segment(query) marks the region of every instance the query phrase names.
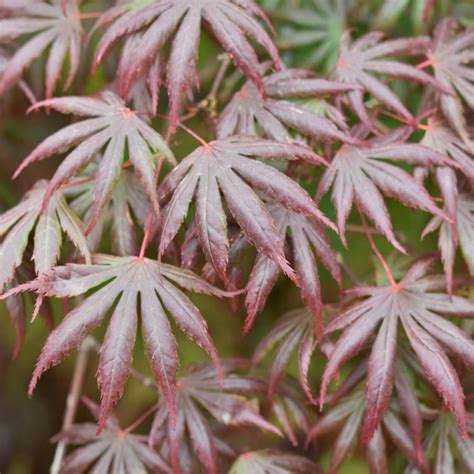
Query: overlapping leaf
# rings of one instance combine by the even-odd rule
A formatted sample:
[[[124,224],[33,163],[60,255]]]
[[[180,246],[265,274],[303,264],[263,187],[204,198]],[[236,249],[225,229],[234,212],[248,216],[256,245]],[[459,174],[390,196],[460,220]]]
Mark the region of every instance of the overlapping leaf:
[[[474,185],[474,158],[473,154],[470,150],[452,130],[438,117],[429,118],[426,132],[420,143],[433,149],[451,158],[457,165],[457,169],[465,175],[472,185]],[[444,204],[448,214],[455,223],[457,212],[456,206],[458,190],[456,175],[454,170],[446,167],[438,167],[436,170],[436,176],[440,190],[442,192]]]
[[[456,250],[459,245],[463,257],[466,263],[470,275],[474,277],[474,200],[472,195],[466,194],[461,194],[458,199],[456,205],[457,210],[456,227],[457,239],[454,238],[452,225],[439,218],[435,217],[428,223],[423,233],[425,235],[439,229],[438,243],[438,247],[440,251],[446,275],[448,292],[452,293],[453,285],[453,272],[456,254]]]
[[[190,440],[191,446],[199,460],[209,474],[216,474],[216,444],[204,412],[219,423],[230,426],[251,426],[270,431],[280,435],[279,430],[260,416],[257,409],[244,395],[248,393],[253,394],[260,389],[261,385],[259,381],[248,377],[231,373],[246,366],[239,360],[225,360],[221,363],[224,374],[222,388],[219,384],[215,367],[207,365],[196,365],[189,368],[184,376],[178,380],[177,416],[175,425],[170,419],[167,407],[163,404],[158,408],[150,436],[153,444],[160,430],[166,429],[171,462],[175,472],[180,472],[180,446],[187,436]]]
[[[446,88],[431,76],[415,67],[396,60],[386,59],[387,56],[405,54],[422,54],[426,52],[431,43],[429,38],[425,37],[405,38],[383,41],[383,33],[377,32],[369,33],[350,44],[350,35],[347,31],[341,41],[338,61],[336,67],[336,77],[341,82],[359,85],[381,103],[398,114],[404,120],[409,123],[414,124],[416,120],[394,92],[375,75],[379,74],[393,78],[400,78],[423,84],[429,84],[446,93]],[[368,127],[372,124],[364,104],[364,91],[355,90],[348,93],[348,97],[351,107],[358,116]]]
[[[315,424],[309,432],[306,443],[335,430],[339,429],[339,434],[331,449],[331,459],[328,474],[335,474],[343,463],[354,451],[358,443],[358,436],[361,430],[364,417],[370,410],[371,404],[365,400],[363,391],[359,390],[353,394],[344,398]],[[385,435],[382,426],[390,439],[411,463],[417,463],[417,456],[410,433],[399,413],[399,407],[394,403],[381,419],[381,426],[377,425],[373,435],[366,446],[366,454],[370,472],[384,474],[389,472],[389,461],[387,452]]]
[[[312,403],[316,404],[308,382],[308,374],[312,356],[316,347],[315,328],[313,315],[307,309],[298,309],[289,312],[282,317],[271,331],[261,340],[256,349],[253,358],[254,364],[260,364],[268,353],[275,349],[268,375],[268,391],[270,396],[272,396],[286,373],[291,357],[298,347],[298,358],[299,382],[307,397]]]
[[[138,251],[137,235],[137,225],[144,229],[149,208],[149,199],[138,177],[130,171],[123,171],[120,176],[113,190],[109,204],[103,209],[101,217],[97,224],[87,238],[90,250],[95,253],[99,248],[106,229],[111,226],[112,246],[115,254],[123,256],[136,255]],[[93,199],[95,183],[93,179],[97,171],[97,166],[94,162],[86,171],[78,181],[78,183],[65,189],[65,194],[71,198],[70,207],[86,222],[90,222],[93,210]]]
[[[391,197],[410,207],[421,209],[441,217],[446,217],[437,207],[425,189],[406,171],[383,160],[393,160],[417,166],[453,166],[452,162],[444,155],[423,145],[406,143],[399,140],[399,132],[396,130],[386,137],[369,140],[364,147],[345,145],[339,150],[320,181],[317,193],[318,200],[332,187],[332,200],[337,212],[337,224],[340,235],[344,238],[346,223],[354,201],[358,208],[366,214],[397,249],[404,251],[393,232],[389,214],[383,196]]]
[[[78,348],[86,336],[103,322],[109,310],[113,308],[112,315],[101,350],[98,373],[98,379],[101,391],[101,414],[99,422],[99,431],[103,430],[108,415],[122,394],[126,380],[130,372],[137,328],[138,310],[138,297],[140,299],[142,331],[146,353],[152,367],[153,373],[168,405],[172,420],[176,415],[176,374],[178,363],[175,338],[168,321],[167,312],[171,315],[182,330],[209,354],[219,369],[219,363],[214,346],[207,329],[207,325],[200,312],[183,292],[175,285],[200,293],[223,296],[223,292],[212,286],[191,272],[164,264],[159,267],[155,261],[133,257],[118,257],[97,255],[93,265],[71,264],[58,267],[34,281],[12,290],[11,295],[23,291],[36,291],[40,299],[49,296],[67,298],[83,294],[93,289],[97,290],[69,313],[62,322],[49,336],[43,348],[31,381],[29,390],[31,395],[43,371],[59,363],[74,350]]]
[[[273,450],[261,450],[259,451],[250,451],[243,454],[237,459],[230,470],[229,474],[245,474],[249,473],[256,474],[271,474],[275,473],[282,474],[320,474],[323,472],[318,466],[308,459],[302,456],[285,452]]]
[[[132,434],[125,430],[121,429],[115,416],[110,416],[101,435],[96,435],[96,424],[89,423],[74,424],[68,429],[60,433],[52,439],[56,442],[65,442],[76,447],[72,452],[65,457],[61,469],[61,474],[74,474],[86,472],[106,474],[119,473],[145,474],[149,472],[164,473],[171,473],[171,469],[155,451],[148,446],[144,436]],[[94,417],[98,418],[99,407],[89,399],[84,401]]]
[[[339,128],[344,126],[344,120],[336,109],[328,105],[336,120],[333,121],[293,101],[296,99],[311,98],[351,91],[355,88],[349,84],[343,84],[313,77],[307,70],[290,69],[265,76],[263,82],[267,96],[263,98],[253,83],[249,82],[234,96],[220,117],[217,126],[218,137],[225,138],[233,135],[262,136],[281,142],[293,141],[291,131],[313,138],[325,141],[338,141],[352,143],[356,141]]]
[[[46,97],[51,98],[61,76],[66,59],[69,58],[69,74],[66,80],[65,89],[69,87],[74,79],[80,64],[82,41],[82,32],[79,7],[81,0],[72,0],[67,2],[64,9],[60,0],[53,0],[52,2],[38,1],[25,4],[18,2],[18,6],[6,5],[10,12],[11,16],[0,20],[0,42],[17,38],[26,35],[34,35],[20,47],[9,61],[0,81],[0,93],[20,79],[24,70],[45,51],[49,48],[49,53],[46,65]]]
[[[220,139],[198,148],[187,157],[167,176],[160,189],[163,200],[169,199],[163,217],[160,253],[164,251],[176,235],[187,213],[192,200],[196,198],[196,226],[200,244],[206,258],[214,266],[220,278],[227,281],[226,270],[229,257],[229,243],[227,235],[227,220],[223,201],[246,236],[259,252],[277,263],[285,273],[294,279],[296,278],[284,255],[283,241],[276,228],[275,223],[262,200],[252,188],[262,191],[265,195],[293,212],[307,215],[331,225],[318,209],[308,194],[294,181],[274,168],[252,158],[293,160],[300,159],[318,165],[322,159],[305,147],[292,144],[286,144],[255,138],[233,138]]]
[[[116,183],[119,180],[127,150],[129,159],[144,186],[157,213],[159,208],[155,179],[155,173],[158,161],[163,158],[174,164],[174,157],[161,136],[139,117],[137,113],[129,109],[119,97],[110,92],[105,92],[100,98],[80,97],[68,97],[46,100],[35,105],[33,109],[45,107],[54,109],[62,113],[88,117],[92,117],[70,125],[53,134],[36,147],[17,169],[15,176],[31,164],[57,154],[71,150],[57,169],[51,180],[44,199],[45,206],[53,192],[60,186],[74,176],[96,157],[97,153],[104,149],[95,180],[94,203],[88,230],[92,230],[98,220],[102,210],[109,202]]]
[[[100,63],[118,40],[130,34],[136,34],[135,48],[131,48],[118,73],[120,92],[126,97],[134,81],[141,75],[146,72],[155,59],[157,54],[168,41],[172,41],[167,70],[167,82],[171,105],[170,115],[172,127],[176,126],[184,94],[188,92],[196,75],[196,60],[202,27],[203,23],[227,52],[235,63],[263,93],[263,86],[257,55],[246,37],[249,36],[262,45],[270,55],[275,65],[281,67],[278,53],[271,39],[257,20],[267,18],[253,0],[176,0],[172,2],[165,0],[155,0],[137,8],[132,1],[126,2],[111,9],[99,21],[100,26],[110,24],[98,46],[95,63]]]
[[[459,472],[474,473],[474,415],[468,413],[467,426],[469,437],[464,439],[454,418],[449,412],[443,411],[438,411],[432,414],[435,416],[428,430],[424,444],[425,452],[432,454],[433,462],[432,472],[442,474],[455,474]],[[419,474],[419,469],[412,467],[406,470],[407,474]]]
[[[451,17],[443,20],[437,27],[434,34],[434,47],[429,58],[434,70],[435,76],[447,89],[452,91],[453,95],[442,94],[439,99],[441,109],[450,124],[464,142],[472,151],[474,146],[467,130],[463,107],[462,100],[472,109],[474,109],[474,67],[474,55],[472,49],[474,45],[474,28],[467,29],[458,35],[455,35],[458,24],[457,20]]]
[[[57,191],[49,201],[48,205],[43,213],[41,212],[43,198],[49,186],[48,182],[43,180],[38,182],[24,197],[21,202],[4,213],[0,217],[0,235],[3,239],[0,245],[0,290],[4,289],[5,285],[12,281],[16,268],[21,265],[30,236],[34,228],[34,245],[33,256],[36,272],[41,273],[51,270],[59,260],[63,233],[67,234],[70,239],[87,261],[90,257],[82,223],[76,215],[68,205],[61,191]]]
[[[446,294],[438,292],[443,285],[441,277],[427,276],[432,260],[423,260],[415,264],[398,284],[380,288],[370,287],[353,288],[352,293],[366,299],[354,305],[331,321],[326,330],[327,335],[342,328],[343,332],[330,355],[322,380],[320,403],[324,403],[328,384],[342,365],[357,354],[375,331],[378,331],[370,356],[366,392],[367,404],[371,407],[368,419],[364,422],[368,439],[374,433],[387,408],[393,386],[393,377],[397,355],[397,340],[398,326],[402,326],[412,348],[416,354],[425,373],[443,399],[445,404],[455,415],[463,432],[466,433],[466,417],[464,405],[464,394],[456,371],[445,352],[459,357],[467,366],[474,365],[474,343],[461,329],[444,317],[452,315],[458,317],[474,317],[474,304],[466,299],[455,296],[451,298]]]
[[[322,298],[319,278],[315,255],[316,254],[337,282],[342,286],[342,279],[336,256],[322,227],[314,219],[287,210],[277,205],[270,205],[269,210],[276,224],[281,240],[287,241],[289,250],[289,260],[294,268],[301,287],[301,296],[304,303],[313,314],[316,332],[320,337],[322,333],[321,317],[322,307]],[[256,317],[262,310],[271,291],[276,283],[280,270],[279,266],[272,260],[259,253],[256,260],[246,287],[247,293],[245,301],[248,314],[243,332],[248,332],[253,324]]]

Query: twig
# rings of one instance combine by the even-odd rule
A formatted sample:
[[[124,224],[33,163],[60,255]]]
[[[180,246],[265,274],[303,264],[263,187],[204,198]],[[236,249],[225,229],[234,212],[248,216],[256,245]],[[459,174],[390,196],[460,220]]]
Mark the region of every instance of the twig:
[[[69,391],[66,402],[66,409],[63,420],[62,431],[68,430],[73,424],[79,401],[81,394],[83,382],[86,370],[89,350],[93,348],[93,343],[90,338],[86,338],[80,347]],[[57,445],[53,461],[50,470],[50,474],[59,474],[67,447],[67,441],[62,439]]]

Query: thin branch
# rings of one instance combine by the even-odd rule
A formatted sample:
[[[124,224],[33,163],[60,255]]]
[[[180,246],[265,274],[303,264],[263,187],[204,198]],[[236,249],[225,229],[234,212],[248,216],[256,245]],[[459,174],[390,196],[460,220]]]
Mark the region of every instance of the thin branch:
[[[88,337],[83,342],[79,350],[69,391],[66,402],[66,409],[63,420],[62,431],[66,431],[73,425],[75,416],[81,395],[82,387],[87,366],[88,356],[89,352],[93,347],[93,341]],[[50,470],[50,474],[59,474],[60,472],[67,446],[67,440],[63,440],[58,442],[52,464]]]

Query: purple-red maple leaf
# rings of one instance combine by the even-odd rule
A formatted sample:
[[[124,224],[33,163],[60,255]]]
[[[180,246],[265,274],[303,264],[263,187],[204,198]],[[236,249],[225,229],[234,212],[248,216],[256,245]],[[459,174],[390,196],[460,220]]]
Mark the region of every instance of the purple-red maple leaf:
[[[110,309],[114,308],[101,350],[98,373],[98,380],[101,391],[101,411],[98,431],[102,430],[114,405],[121,397],[131,368],[138,321],[138,298],[140,298],[141,319],[145,350],[156,380],[162,391],[172,419],[176,418],[176,375],[178,364],[176,341],[167,317],[168,312],[186,335],[200,345],[212,358],[219,371],[220,367],[215,348],[208,332],[207,325],[200,312],[178,286],[191,291],[223,297],[223,292],[201,279],[191,272],[162,263],[159,267],[156,261],[134,257],[121,257],[96,255],[93,265],[73,264],[57,267],[32,282],[22,285],[5,294],[2,299],[22,291],[35,291],[41,299],[47,296],[66,298],[81,295],[93,289],[97,290],[66,315],[59,326],[50,334],[42,350],[30,384],[29,393],[31,394],[43,372],[59,363],[81,344],[85,337],[102,323]]]
[[[109,203],[103,210],[97,224],[87,238],[90,251],[95,252],[99,249],[107,228],[111,227],[112,247],[115,254],[123,256],[136,255],[139,250],[137,239],[137,227],[145,228],[147,216],[150,207],[148,196],[140,180],[133,172],[124,170],[116,183]],[[86,222],[90,222],[93,210],[93,200],[95,184],[93,179],[97,172],[98,165],[94,163],[83,172],[76,185],[73,183],[62,191],[70,198],[70,207]]]
[[[343,145],[334,157],[330,165],[320,180],[316,198],[318,200],[332,188],[331,198],[337,213],[337,224],[340,235],[344,241],[346,223],[354,202],[360,211],[364,212],[373,221],[376,226],[398,250],[405,251],[394,235],[390,218],[383,195],[393,198],[412,208],[418,208],[439,216],[447,218],[435,204],[425,189],[408,173],[399,167],[389,163],[384,160],[397,161],[417,166],[453,166],[452,161],[445,155],[423,145],[407,143],[400,140],[400,132],[396,130],[389,135],[368,140],[364,146]],[[364,136],[364,130],[356,130],[355,135]]]
[[[358,436],[362,428],[363,420],[371,410],[371,404],[365,399],[363,390],[356,390],[353,394],[345,397],[335,406],[330,409],[311,429],[307,437],[306,444],[317,438],[335,430],[340,430],[331,450],[331,459],[328,474],[335,474],[344,462],[355,451],[358,441]],[[381,420],[381,427],[378,422],[373,434],[366,445],[366,454],[371,473],[389,474],[389,463],[386,446],[386,435],[395,445],[412,463],[416,464],[418,460],[413,440],[405,423],[400,415],[398,406],[394,403],[384,414]]]
[[[316,333],[321,337],[322,331],[321,322],[322,302],[321,291],[315,253],[337,282],[342,286],[342,279],[335,252],[333,250],[322,226],[313,218],[292,212],[276,204],[272,204],[267,207],[276,224],[278,232],[282,240],[288,243],[289,260],[294,268],[300,284],[302,300],[314,316]],[[269,294],[276,283],[281,268],[272,260],[259,253],[256,258],[255,263],[246,287],[247,292],[245,302],[248,314],[243,331],[248,332],[252,326],[257,315],[264,307]]]
[[[253,158],[260,158],[270,160],[294,160],[301,159],[313,164],[319,164],[324,160],[306,147],[293,144],[288,144],[255,138],[232,137],[214,141],[200,147],[190,154],[169,174],[160,187],[160,197],[164,200],[169,200],[163,213],[160,255],[165,250],[176,235],[186,216],[192,200],[196,199],[196,214],[195,223],[200,244],[206,258],[215,268],[220,278],[227,281],[226,270],[229,258],[229,243],[227,235],[227,219],[223,201],[239,226],[259,252],[277,263],[285,273],[296,280],[294,272],[285,258],[283,241],[265,204],[252,188],[256,189],[289,210],[312,217],[327,224],[332,225],[321,213],[307,192],[294,181],[276,169]]]
[[[46,97],[51,98],[61,76],[62,70],[67,58],[69,58],[69,72],[65,85],[65,90],[69,87],[74,79],[80,64],[83,32],[80,19],[79,0],[68,1],[63,9],[59,0],[53,2],[37,1],[24,4],[18,1],[18,6],[6,6],[10,15],[9,18],[0,19],[0,41],[12,40],[24,35],[34,35],[20,47],[10,59],[2,75],[0,82],[0,94],[9,87],[20,79],[24,70],[49,47],[49,53],[46,65]]]
[[[364,90],[368,92],[382,104],[398,114],[406,122],[414,124],[416,120],[394,92],[376,76],[380,74],[392,78],[400,78],[423,84],[429,84],[446,93],[446,88],[430,75],[408,64],[396,60],[386,59],[386,57],[400,54],[418,55],[426,53],[432,41],[427,37],[399,38],[392,40],[382,41],[384,34],[380,32],[371,32],[359,38],[350,44],[351,38],[349,30],[343,36],[340,45],[340,52],[336,67],[336,77],[340,82],[359,85],[364,89],[348,92],[348,96],[351,107],[364,124],[370,127],[372,122],[367,112],[364,102]]]
[[[153,445],[163,429],[165,430],[172,465],[175,472],[180,473],[180,447],[188,437],[193,450],[201,463],[209,474],[217,474],[216,465],[216,443],[206,415],[210,415],[217,423],[229,426],[247,426],[260,428],[281,435],[280,431],[260,415],[257,408],[245,395],[252,394],[261,389],[261,384],[258,380],[232,372],[244,368],[246,364],[240,360],[227,359],[222,361],[222,368],[224,375],[222,385],[219,384],[215,367],[210,365],[195,365],[188,368],[177,384],[177,415],[175,423],[171,420],[167,406],[161,402],[157,411],[150,436]]]
[[[286,452],[275,450],[266,449],[264,450],[246,452],[240,455],[231,468],[229,474],[285,474],[323,474],[321,468],[308,459],[300,455],[293,454]]]
[[[60,153],[69,152],[52,177],[44,198],[45,206],[54,191],[84,168],[103,150],[95,180],[93,206],[88,231],[92,230],[99,219],[101,212],[110,200],[116,183],[121,174],[127,151],[129,159],[144,186],[157,213],[159,209],[155,175],[158,161],[163,158],[174,164],[174,157],[162,137],[133,111],[126,107],[124,102],[112,92],[104,92],[100,98],[82,97],[68,97],[51,99],[37,103],[32,110],[42,107],[54,109],[62,113],[85,117],[92,117],[72,124],[51,135],[36,147],[15,172],[15,177],[31,164]]]
[[[474,195],[462,193],[458,198],[456,204],[457,213],[456,216],[456,232],[457,238],[454,238],[453,226],[440,218],[435,217],[428,223],[422,234],[425,235],[439,229],[438,242],[438,247],[440,251],[446,276],[448,293],[452,293],[453,285],[453,273],[457,247],[459,246],[470,275],[474,277]]]
[[[309,137],[326,141],[335,141],[352,143],[356,141],[344,131],[344,120],[334,108],[334,122],[294,101],[296,100],[333,95],[357,89],[357,86],[317,78],[309,71],[297,69],[290,69],[268,75],[262,80],[266,91],[266,97],[262,97],[255,85],[251,82],[246,83],[241,90],[237,92],[222,113],[217,124],[217,135],[222,138],[234,135],[262,136],[281,142],[293,141],[292,131]]]
[[[74,424],[69,428],[54,436],[53,442],[64,442],[76,448],[66,456],[61,465],[61,474],[76,474],[88,472],[100,474],[118,473],[137,474],[145,474],[149,472],[171,474],[171,470],[158,453],[149,447],[145,436],[130,433],[127,429],[121,429],[117,418],[113,415],[108,418],[104,430],[98,436],[96,432],[96,425],[92,423],[86,423]],[[84,398],[84,402],[93,416],[98,420],[99,414],[99,407],[93,402]]]
[[[378,331],[370,354],[366,391],[367,404],[371,408],[365,421],[365,429],[368,439],[374,433],[387,408],[392,390],[395,365],[397,355],[398,327],[402,326],[410,344],[428,378],[449,408],[457,418],[462,431],[466,433],[466,416],[464,404],[464,395],[458,375],[446,352],[458,357],[468,366],[474,365],[474,342],[459,328],[443,316],[474,317],[474,303],[457,295],[451,298],[446,294],[438,292],[444,285],[442,276],[427,276],[433,259],[416,262],[399,282],[385,287],[356,287],[350,291],[354,296],[365,297],[363,301],[355,304],[331,321],[325,330],[327,335],[339,330],[343,331],[330,355],[322,380],[321,387],[320,403],[323,404],[329,382],[336,374],[343,364],[355,356],[369,340],[373,333]]]
[[[450,124],[469,148],[474,151],[474,146],[466,126],[462,100],[464,100],[470,108],[474,110],[474,70],[472,66],[474,62],[472,51],[474,44],[474,28],[465,29],[462,33],[455,35],[459,25],[458,21],[451,16],[441,21],[436,28],[434,34],[434,46],[429,55],[429,63],[433,68],[436,79],[448,89],[453,94],[441,94],[439,98],[440,108]]]
[[[134,81],[148,70],[165,44],[171,39],[171,48],[167,64],[167,85],[170,98],[170,113],[172,128],[176,126],[184,95],[189,91],[192,83],[196,81],[197,56],[202,24],[207,28],[227,52],[234,62],[256,85],[262,94],[264,90],[257,54],[246,37],[251,37],[269,53],[276,67],[280,67],[279,55],[272,41],[258,20],[266,20],[264,13],[253,0],[155,0],[137,8],[132,2],[121,3],[105,13],[98,23],[100,27],[108,24],[108,29],[102,36],[97,49],[95,60],[96,65],[100,63],[118,40],[131,34],[135,35],[134,46],[129,48],[126,58],[122,57],[121,66],[118,72],[119,90],[125,98]]]

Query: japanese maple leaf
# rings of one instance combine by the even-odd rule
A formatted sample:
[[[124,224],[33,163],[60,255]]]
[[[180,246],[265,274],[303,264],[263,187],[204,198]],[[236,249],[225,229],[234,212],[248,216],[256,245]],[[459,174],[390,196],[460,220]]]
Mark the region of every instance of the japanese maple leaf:
[[[426,132],[420,143],[433,149],[451,158],[457,165],[457,169],[463,173],[474,186],[474,157],[472,152],[462,141],[455,132],[445,124],[443,120],[438,117],[429,118]],[[443,196],[444,204],[448,214],[455,223],[457,212],[456,208],[457,198],[457,183],[456,174],[453,169],[446,167],[438,167],[436,170],[436,177]]]
[[[449,17],[439,23],[434,33],[434,46],[429,55],[429,63],[433,68],[436,79],[454,94],[450,95],[441,94],[439,98],[440,108],[450,124],[464,142],[472,151],[474,147],[467,130],[462,101],[462,98],[472,110],[474,107],[474,70],[472,66],[474,62],[472,50],[474,46],[474,28],[467,29],[458,35],[454,35],[459,25],[455,18]]]
[[[289,260],[294,268],[301,287],[301,298],[313,315],[317,335],[322,336],[321,321],[322,301],[320,284],[315,253],[341,287],[342,279],[337,259],[324,230],[315,219],[289,211],[280,205],[269,205],[269,211],[275,222],[282,241],[287,241],[289,250]],[[244,328],[245,333],[249,331],[253,324],[257,315],[261,312],[271,291],[275,285],[281,270],[277,263],[263,255],[258,254],[246,288],[247,292],[245,302],[248,314]]]
[[[366,433],[373,433],[387,408],[393,385],[393,377],[396,359],[398,326],[402,326],[410,344],[428,378],[443,399],[445,404],[456,416],[462,431],[466,433],[466,420],[463,391],[457,374],[445,351],[457,356],[467,365],[474,365],[474,343],[463,331],[442,316],[474,317],[474,303],[461,297],[447,295],[438,292],[444,283],[441,276],[427,276],[432,260],[428,259],[415,263],[400,282],[384,287],[362,287],[351,290],[354,296],[367,297],[361,302],[355,304],[331,321],[326,329],[326,335],[338,330],[343,331],[330,355],[321,383],[320,404],[324,403],[328,383],[344,363],[355,356],[378,328],[378,333],[372,346],[366,389],[367,404],[371,407],[365,426]]]
[[[459,472],[474,473],[474,414],[468,414],[467,420],[468,438],[463,437],[460,431],[455,419],[449,412],[441,410],[435,410],[429,416],[433,418],[428,429],[424,444],[425,451],[433,456],[433,472],[441,474],[455,474]],[[406,470],[407,474],[415,474],[420,473],[416,467],[412,467]]]
[[[65,90],[70,86],[76,75],[80,63],[83,31],[81,25],[79,8],[81,0],[67,1],[63,9],[60,0],[53,0],[52,2],[38,1],[24,5],[20,3],[16,6],[6,6],[12,16],[8,18],[0,19],[0,41],[12,40],[24,35],[34,35],[18,49],[8,63],[0,81],[0,94],[20,79],[24,70],[45,51],[49,48],[49,53],[46,65],[46,97],[51,98],[61,75],[67,56],[69,60],[69,72],[65,85]]]
[[[150,113],[150,116],[156,115],[161,86],[166,84],[163,78],[166,69],[166,65],[163,59],[163,55],[160,51],[156,56],[154,60],[148,68],[146,73],[142,74],[134,83],[131,87],[127,95],[135,110],[146,111]],[[129,62],[130,56],[134,54],[134,50],[141,39],[140,34],[129,36],[122,47],[118,69],[119,71],[124,70],[129,66]],[[119,94],[119,84],[117,79],[114,84]]]
[[[345,228],[353,203],[371,219],[379,231],[383,233],[398,250],[405,251],[394,235],[390,218],[383,195],[393,198],[412,208],[418,208],[450,220],[435,204],[424,188],[408,173],[402,169],[383,160],[390,160],[402,162],[417,166],[453,166],[453,162],[443,154],[423,145],[406,143],[399,140],[399,132],[396,130],[385,137],[368,140],[365,147],[346,145],[342,146],[333,159],[330,166],[325,172],[319,184],[316,198],[318,200],[332,188],[331,198],[337,213],[337,226],[344,243]]]
[[[137,224],[143,229],[145,225],[149,208],[149,199],[139,179],[133,172],[123,170],[113,190],[109,204],[103,209],[101,218],[87,238],[90,251],[94,252],[99,249],[104,234],[107,228],[111,227],[112,241],[112,247],[115,254],[124,256],[136,255],[139,250],[137,240]],[[64,190],[65,194],[71,198],[70,207],[86,222],[90,222],[93,210],[93,199],[95,184],[93,179],[97,171],[97,164],[93,163],[86,170],[82,179]]]
[[[82,222],[68,205],[61,191],[57,191],[51,198],[45,210],[42,214],[42,202],[49,185],[47,181],[43,180],[36,183],[17,205],[0,215],[0,235],[3,239],[0,245],[0,291],[13,279],[16,268],[21,265],[30,235],[34,231],[34,248],[32,257],[35,263],[36,272],[40,274],[50,270],[58,263],[62,242],[62,236],[64,232],[88,262],[90,256]]]
[[[357,390],[353,394],[342,399],[337,405],[333,407],[311,428],[306,441],[307,446],[312,440],[338,429],[339,433],[332,447],[332,454],[328,474],[335,474],[344,462],[355,450],[358,440],[358,435],[361,431],[364,417],[371,409],[371,404],[365,399],[363,390]],[[417,463],[417,455],[413,445],[413,440],[403,419],[400,415],[400,410],[396,403],[393,403],[380,421],[382,426],[377,426],[372,437],[366,445],[366,456],[371,472],[378,472],[382,473],[389,472],[389,462],[387,454],[385,436],[387,436],[404,455],[409,460],[413,463]]]
[[[53,442],[65,442],[76,447],[72,452],[65,457],[61,467],[61,474],[74,474],[86,472],[93,472],[105,474],[110,473],[129,473],[144,474],[148,472],[171,473],[171,470],[157,452],[148,447],[145,436],[133,434],[127,429],[121,429],[116,416],[110,416],[101,435],[96,435],[96,425],[92,423],[75,424],[53,438]],[[85,399],[84,401],[94,418],[98,418],[99,407],[92,401]]]
[[[245,474],[249,473],[262,474],[322,474],[323,471],[318,466],[308,459],[302,456],[285,452],[274,450],[262,450],[258,451],[251,451],[243,453],[234,463],[228,474]]]
[[[314,316],[306,309],[297,309],[286,313],[260,342],[256,348],[253,357],[253,362],[256,366],[261,363],[266,355],[273,350],[274,352],[268,375],[268,392],[271,397],[284,377],[292,355],[297,350],[298,359],[299,381],[308,400],[315,404],[317,403],[312,394],[308,381],[308,375],[310,363],[317,344],[315,333]]]
[[[217,126],[218,137],[224,138],[234,135],[256,136],[261,134],[268,138],[281,142],[293,141],[291,130],[303,135],[320,140],[354,143],[354,139],[349,136],[334,123],[320,114],[291,101],[297,99],[319,97],[353,90],[354,86],[316,78],[308,71],[296,69],[290,69],[268,75],[262,80],[266,91],[266,97],[262,97],[254,84],[250,81],[234,96],[220,117]]]
[[[62,113],[91,118],[72,124],[55,133],[39,144],[23,162],[17,170],[14,177],[18,176],[27,166],[56,154],[70,151],[56,171],[51,180],[44,199],[44,205],[46,205],[52,193],[80,171],[95,158],[97,153],[104,149],[95,180],[94,204],[88,231],[92,230],[99,218],[102,210],[109,202],[116,183],[120,176],[124,162],[126,149],[130,161],[144,186],[157,213],[160,213],[155,181],[155,174],[158,160],[164,158],[174,164],[174,157],[161,136],[155,131],[133,111],[129,109],[119,97],[110,92],[104,92],[100,98],[82,97],[68,97],[51,99],[37,103],[29,110],[35,110],[41,107],[52,108]]]
[[[209,474],[216,474],[216,448],[206,414],[210,416],[219,423],[230,426],[251,426],[266,430],[281,435],[279,430],[260,416],[257,409],[244,395],[253,395],[260,386],[259,381],[245,376],[231,373],[246,366],[242,361],[230,359],[222,361],[222,368],[224,375],[222,388],[219,383],[215,367],[201,364],[192,366],[188,368],[185,375],[179,379],[177,395],[177,413],[176,424],[172,422],[166,405],[162,403],[158,408],[150,435],[153,445],[158,432],[167,424],[167,438],[171,461],[175,472],[179,472],[180,446],[185,438],[189,436],[192,448],[199,460]]]
[[[236,64],[256,85],[262,94],[264,90],[257,56],[246,35],[258,42],[270,55],[276,67],[280,67],[279,55],[271,39],[259,23],[258,19],[266,20],[264,13],[252,0],[155,0],[150,0],[137,9],[133,2],[125,2],[105,13],[103,18],[98,20],[101,26],[110,24],[98,45],[95,60],[96,65],[101,62],[116,42],[122,37],[139,32],[135,46],[122,64],[126,66],[118,71],[120,92],[125,98],[133,82],[146,71],[166,42],[172,39],[171,49],[167,63],[167,85],[170,98],[170,114],[172,128],[176,126],[184,94],[188,92],[196,74],[196,63],[202,23],[206,26]]]
[[[350,32],[346,32],[341,40],[339,56],[336,67],[336,77],[340,82],[360,85],[364,90],[354,90],[348,93],[348,99],[353,110],[366,125],[370,126],[372,122],[366,110],[363,98],[365,90],[381,103],[400,115],[402,119],[408,123],[415,124],[416,120],[394,92],[378,78],[373,74],[380,74],[393,78],[400,78],[424,84],[429,84],[446,93],[446,88],[431,76],[413,66],[394,60],[385,59],[386,56],[405,54],[423,54],[431,44],[430,39],[426,37],[405,38],[383,41],[384,33],[374,32],[369,33],[350,44]]]
[[[423,236],[436,230],[439,230],[438,243],[438,247],[440,251],[446,275],[447,285],[448,291],[451,295],[453,287],[453,271],[455,260],[457,247],[459,246],[470,275],[474,277],[474,200],[472,194],[461,194],[456,203],[457,212],[456,225],[456,229],[457,239],[454,239],[453,226],[439,218],[435,217],[429,222],[423,232]]]
[[[11,57],[4,49],[0,48],[0,81],[1,83],[1,78],[7,68],[8,64],[11,59]],[[21,90],[32,104],[36,102],[36,99],[34,94],[29,87],[25,81],[19,79],[18,85]]]
[[[302,65],[313,70],[316,66],[322,67],[324,71],[329,71],[335,64],[337,59],[340,40],[347,27],[347,18],[350,13],[351,0],[312,0],[307,7],[298,8],[297,4],[288,7],[284,1],[282,7],[274,9],[271,13],[271,17],[282,24],[280,39],[277,43],[281,50],[294,50],[299,54],[303,54]]]
[[[267,397],[264,401],[262,410],[266,419],[275,419],[294,447],[299,444],[298,438],[301,434],[306,436],[311,426],[312,412],[310,410],[311,406],[306,403],[296,380],[290,376],[286,376],[278,386],[270,398]],[[267,382],[268,378],[265,374],[261,377],[265,394],[267,394]]]
[[[86,336],[101,324],[110,309],[114,308],[101,350],[98,371],[98,380],[101,391],[101,411],[98,432],[104,428],[107,417],[113,406],[121,397],[131,366],[137,328],[138,308],[138,299],[140,295],[142,331],[145,349],[156,380],[162,391],[173,420],[176,415],[176,373],[178,366],[178,357],[176,349],[176,341],[167,318],[168,312],[187,336],[193,339],[211,356],[219,371],[220,367],[215,348],[207,330],[207,325],[201,314],[185,294],[175,285],[200,293],[223,296],[223,292],[201,279],[191,272],[161,263],[160,268],[156,262],[145,258],[96,255],[92,265],[72,264],[57,267],[34,281],[20,286],[2,296],[2,299],[22,291],[33,291],[38,293],[40,300],[46,296],[67,298],[83,294],[93,289],[98,289],[64,317],[64,320],[49,336],[42,350],[29,387],[30,395],[44,371],[60,362],[74,350],[78,348]]]
[[[296,278],[284,255],[283,242],[278,232],[274,221],[262,200],[252,188],[262,191],[270,198],[289,210],[311,216],[327,224],[332,225],[320,212],[307,192],[290,178],[274,168],[252,158],[293,160],[301,159],[314,164],[320,164],[322,159],[306,147],[293,144],[286,144],[255,138],[233,137],[214,141],[198,148],[187,157],[166,177],[160,189],[160,198],[169,200],[164,212],[160,245],[161,255],[176,235],[188,211],[191,202],[196,195],[196,224],[199,240],[206,259],[211,262],[222,279],[226,280],[229,242],[227,236],[227,219],[223,205],[223,201],[240,227],[259,252],[276,262],[289,277]]]

